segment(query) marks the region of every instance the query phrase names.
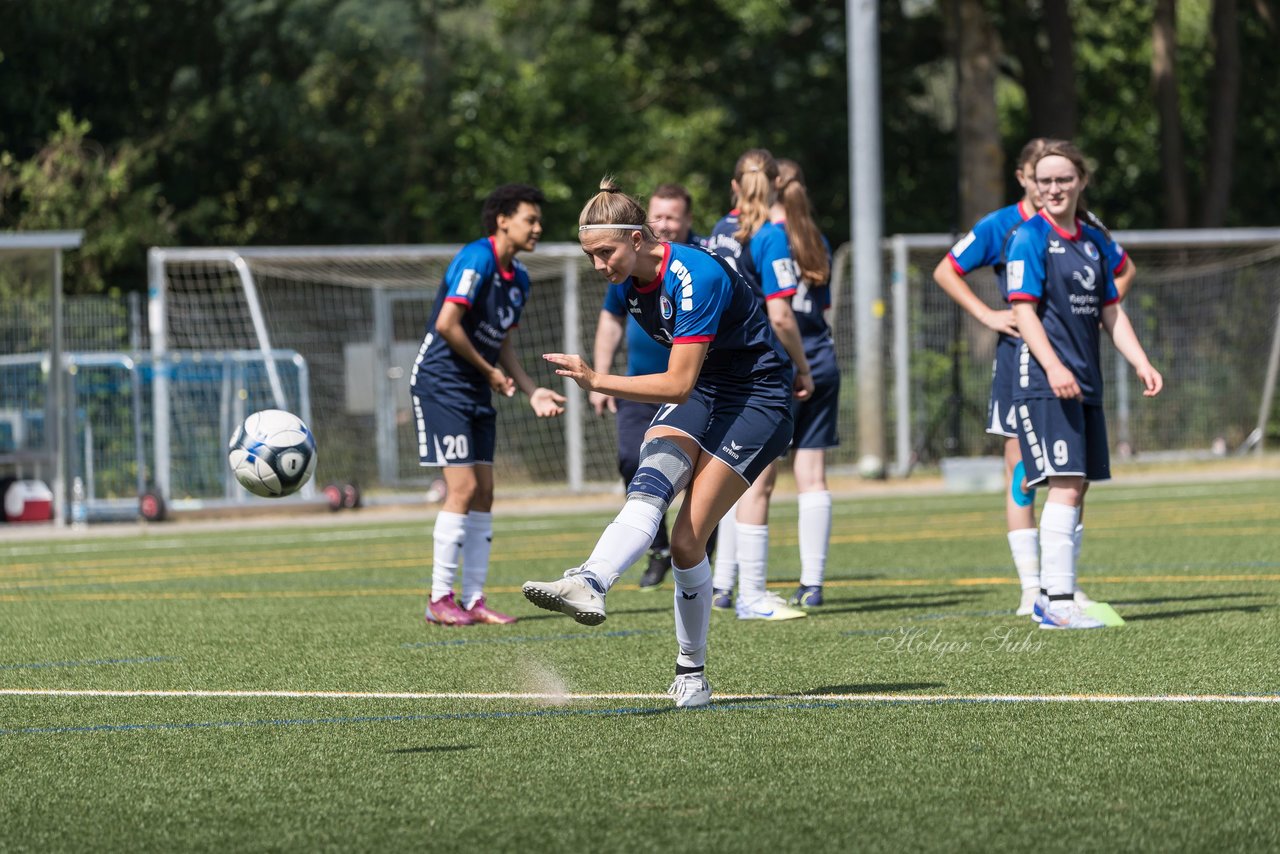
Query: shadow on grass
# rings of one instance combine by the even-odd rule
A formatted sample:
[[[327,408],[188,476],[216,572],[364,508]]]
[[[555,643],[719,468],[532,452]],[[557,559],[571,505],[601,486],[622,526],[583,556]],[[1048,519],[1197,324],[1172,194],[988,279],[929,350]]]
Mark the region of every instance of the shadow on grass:
[[[1116,606],[1156,605],[1170,603],[1228,599],[1259,598],[1265,595],[1260,593],[1235,593],[1233,594],[1208,594],[1191,596],[1165,597],[1160,597],[1140,599],[1111,600],[1109,604]]]
[[[1246,606],[1194,609],[1187,609],[1147,614],[1123,615],[1125,622],[1131,622],[1177,618],[1219,613],[1234,613],[1232,612],[1255,614],[1261,613],[1267,606],[1254,605]]]
[[[423,745],[425,746],[411,747],[386,751],[389,754],[411,754],[434,753],[460,752],[475,749],[476,745]]]
[[[978,595],[969,591],[963,591],[952,594],[945,594],[948,598],[935,598],[928,601],[912,602],[895,601],[837,607],[826,606],[809,612],[814,616],[820,616],[849,613],[866,613],[933,609],[967,604],[963,599],[958,597]]]

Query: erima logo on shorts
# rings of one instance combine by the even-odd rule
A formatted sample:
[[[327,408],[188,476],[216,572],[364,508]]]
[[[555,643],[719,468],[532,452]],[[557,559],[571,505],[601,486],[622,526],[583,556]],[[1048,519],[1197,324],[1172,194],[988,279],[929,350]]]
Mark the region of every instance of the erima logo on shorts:
[[[731,440],[730,439],[728,446],[722,446],[721,450],[736,460],[740,458],[739,452],[742,450],[743,446]]]
[[[1024,270],[1024,261],[1020,260],[1009,261],[1006,267],[1006,278],[1008,289],[1012,291],[1022,289]]]

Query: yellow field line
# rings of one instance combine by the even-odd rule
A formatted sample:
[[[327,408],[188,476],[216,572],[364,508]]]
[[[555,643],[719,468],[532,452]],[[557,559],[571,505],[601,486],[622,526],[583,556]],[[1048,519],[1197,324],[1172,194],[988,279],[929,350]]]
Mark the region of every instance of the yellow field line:
[[[225,591],[123,592],[57,593],[48,595],[18,594],[0,594],[0,603],[127,601],[231,600],[366,597],[392,597],[425,596],[429,588],[425,585],[419,588],[364,588],[329,590]],[[829,579],[824,582],[824,587],[857,588],[940,587],[1006,586],[1019,584],[1019,580],[1013,575],[1006,577],[871,579]],[[1087,576],[1088,584],[1280,583],[1280,574],[1199,574],[1201,575]],[[489,586],[486,591],[491,594],[515,594],[520,592],[520,586]],[[794,585],[794,581],[769,583],[772,588],[785,589]],[[638,590],[638,585],[618,584],[614,590]]]

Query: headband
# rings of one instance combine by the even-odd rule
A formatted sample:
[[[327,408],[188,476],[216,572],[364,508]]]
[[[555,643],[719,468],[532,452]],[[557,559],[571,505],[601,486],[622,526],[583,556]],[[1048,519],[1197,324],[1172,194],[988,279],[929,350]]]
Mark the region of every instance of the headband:
[[[621,230],[643,230],[645,225],[623,224],[590,224],[579,226],[579,232],[590,230],[614,229]]]

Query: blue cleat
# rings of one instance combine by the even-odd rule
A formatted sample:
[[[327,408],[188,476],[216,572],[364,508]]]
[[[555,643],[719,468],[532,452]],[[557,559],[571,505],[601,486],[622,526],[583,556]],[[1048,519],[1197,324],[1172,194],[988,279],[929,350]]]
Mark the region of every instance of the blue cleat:
[[[818,607],[824,604],[822,585],[806,585],[800,584],[788,603],[801,608]]]
[[[731,589],[714,589],[713,594],[712,605],[713,609],[722,610],[734,610],[734,602]]]

